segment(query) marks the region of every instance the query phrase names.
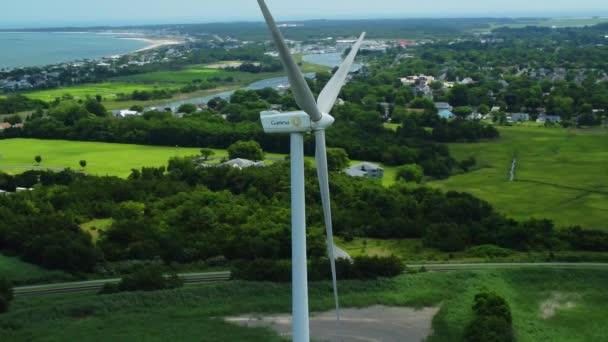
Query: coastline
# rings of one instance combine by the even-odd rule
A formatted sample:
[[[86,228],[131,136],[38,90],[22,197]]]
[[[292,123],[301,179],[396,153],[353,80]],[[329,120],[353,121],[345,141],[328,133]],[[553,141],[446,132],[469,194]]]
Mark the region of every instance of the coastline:
[[[137,37],[121,37],[117,39],[143,41],[148,43],[149,45],[145,47],[131,52],[132,53],[136,53],[150,50],[165,46],[174,45],[178,45],[184,42],[179,40],[173,39],[160,39]]]

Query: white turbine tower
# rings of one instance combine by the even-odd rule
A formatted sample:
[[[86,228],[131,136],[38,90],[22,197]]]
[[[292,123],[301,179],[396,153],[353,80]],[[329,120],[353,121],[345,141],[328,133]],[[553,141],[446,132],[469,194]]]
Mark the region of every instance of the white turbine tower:
[[[291,191],[292,239],[292,331],[293,341],[306,342],[310,341],[308,300],[305,204],[304,158],[304,134],[314,132],[316,143],[316,161],[327,236],[328,251],[330,260],[337,315],[339,321],[339,306],[335,264],[326,149],[325,130],[334,123],[334,118],[327,113],[333,108],[363,40],[366,33],[362,34],[343,63],[323,90],[316,101],[298,66],[290,52],[264,0],[258,0],[259,4],[272,35],[281,60],[286,70],[295,100],[301,111],[282,113],[272,111],[260,113],[265,133],[290,133]]]

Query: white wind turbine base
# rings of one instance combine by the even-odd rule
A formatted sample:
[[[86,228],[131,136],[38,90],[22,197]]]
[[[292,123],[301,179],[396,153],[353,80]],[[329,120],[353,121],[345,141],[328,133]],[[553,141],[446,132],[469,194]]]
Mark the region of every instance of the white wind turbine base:
[[[301,111],[282,113],[274,111],[261,112],[261,119],[265,133],[275,133],[290,134],[292,242],[292,332],[293,342],[308,342],[310,338],[309,323],[306,239],[304,159],[304,134],[314,132],[316,147],[316,162],[327,236],[328,252],[330,261],[337,316],[339,322],[339,307],[334,250],[325,135],[325,130],[334,123],[334,118],[327,113],[333,108],[363,40],[366,33],[362,34],[343,63],[322,91],[317,102],[288,48],[264,0],[258,0],[261,9],[272,35],[281,60],[286,70],[291,88],[297,104]]]

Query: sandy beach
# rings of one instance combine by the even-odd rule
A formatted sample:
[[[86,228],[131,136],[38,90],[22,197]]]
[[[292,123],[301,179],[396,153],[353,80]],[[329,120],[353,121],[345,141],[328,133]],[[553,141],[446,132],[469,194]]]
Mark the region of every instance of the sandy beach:
[[[183,41],[172,39],[164,39],[160,38],[158,39],[150,38],[128,37],[120,38],[120,39],[129,40],[134,40],[143,41],[149,43],[150,45],[141,49],[134,51],[135,52],[140,52],[158,48],[164,46],[173,45],[177,45],[183,43]]]

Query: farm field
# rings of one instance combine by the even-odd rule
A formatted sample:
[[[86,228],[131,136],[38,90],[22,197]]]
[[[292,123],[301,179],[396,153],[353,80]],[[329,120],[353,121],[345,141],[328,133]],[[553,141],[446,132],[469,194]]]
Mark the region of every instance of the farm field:
[[[47,90],[36,91],[24,94],[28,97],[33,99],[37,99],[48,102],[54,101],[56,98],[60,98],[64,95],[70,95],[77,99],[84,99],[87,97],[95,97],[96,95],[100,95],[106,100],[112,100],[116,98],[118,94],[122,93],[127,94],[132,93],[137,90],[140,91],[149,91],[157,89],[177,89],[179,86],[171,85],[163,85],[160,87],[156,85],[138,84],[134,84],[119,82],[105,82],[103,83],[89,84],[72,87],[62,88]]]
[[[290,284],[264,283],[232,281],[227,283],[194,286],[170,291],[125,293],[101,296],[94,294],[55,295],[40,297],[17,297],[9,313],[3,315],[3,323],[0,327],[0,340],[13,341],[26,339],[55,341],[76,340],[82,341],[97,340],[102,336],[107,340],[126,340],[143,339],[152,341],[175,340],[226,341],[283,341],[267,329],[251,329],[230,325],[222,317],[251,313],[284,313],[290,310]],[[392,279],[372,281],[340,281],[341,307],[366,307],[374,305],[406,306],[415,308],[434,307],[440,308],[432,323],[434,332],[429,341],[462,341],[464,329],[471,319],[473,298],[479,292],[489,289],[506,298],[512,310],[515,333],[518,341],[599,341],[603,339],[608,318],[602,314],[608,302],[608,295],[604,289],[608,276],[608,270],[593,270],[526,269],[522,270],[493,270],[411,274]],[[330,282],[310,283],[310,306],[312,312],[329,310],[334,306]]]
[[[61,271],[52,271],[44,269],[36,265],[24,262],[15,257],[11,257],[0,254],[0,276],[10,279],[12,282],[20,284],[26,283],[47,282],[58,280],[72,280],[71,276]]]
[[[501,138],[494,141],[469,144],[450,144],[451,153],[458,161],[474,155],[478,163],[478,169],[465,174],[455,175],[446,180],[430,182],[430,185],[441,189],[468,192],[489,202],[500,211],[515,219],[522,220],[533,218],[548,218],[554,220],[558,226],[566,226],[579,225],[586,228],[608,229],[608,133],[601,129],[590,131],[567,130],[559,128],[529,127],[500,127]],[[509,182],[509,172],[513,156],[517,158],[515,182]]]
[[[234,77],[241,73],[234,72],[230,72],[220,69],[209,68],[205,65],[192,65],[182,70],[172,71],[165,71],[151,72],[140,74],[115,78],[114,80],[138,83],[190,83],[196,80],[205,80],[216,77],[221,78]]]

